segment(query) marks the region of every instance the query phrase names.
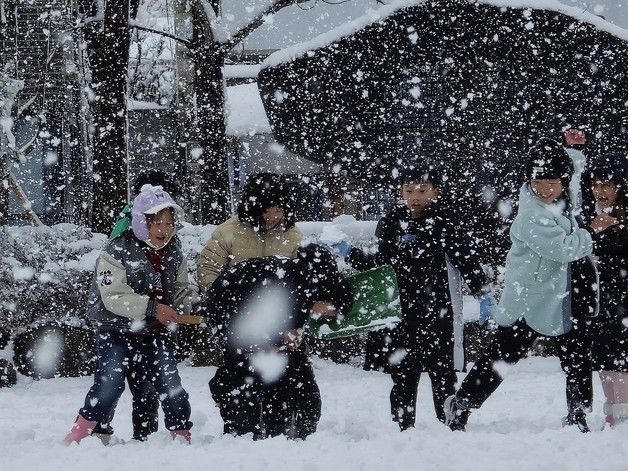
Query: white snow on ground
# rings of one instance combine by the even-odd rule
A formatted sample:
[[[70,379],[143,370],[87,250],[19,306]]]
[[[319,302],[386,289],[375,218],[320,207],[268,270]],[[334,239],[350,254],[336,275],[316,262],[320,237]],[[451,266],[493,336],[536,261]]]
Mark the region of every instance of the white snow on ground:
[[[61,440],[70,427],[92,381],[90,377],[34,381],[21,377],[16,387],[0,390],[0,417],[2,470],[133,470],[273,470],[430,470],[583,470],[626,471],[628,451],[628,423],[611,430],[598,431],[602,421],[602,394],[599,381],[595,380],[595,401],[590,423],[594,431],[586,436],[571,428],[561,429],[561,417],[565,413],[564,378],[556,358],[530,358],[510,369],[503,384],[482,409],[473,413],[466,433],[452,433],[435,419],[428,378],[424,378],[419,388],[417,429],[401,433],[390,419],[388,398],[391,382],[388,375],[315,359],[315,372],[322,392],[323,410],[317,433],[303,442],[289,441],[282,437],[254,442],[250,436],[241,437],[221,436],[222,422],[209,394],[207,383],[216,369],[180,366],[183,383],[190,396],[194,426],[192,446],[171,442],[160,419],[160,431],[143,444],[131,441],[130,393],[124,392],[113,423],[118,437],[129,441],[122,445],[104,447],[97,439],[88,438],[79,446],[63,447]]]
[[[565,414],[564,379],[556,358],[536,358],[526,359],[513,368],[500,369],[507,379],[481,410],[473,413],[466,433],[452,433],[435,419],[428,378],[423,379],[419,389],[417,429],[402,434],[390,419],[388,397],[391,385],[390,376],[315,359],[314,364],[323,399],[323,412],[317,433],[304,442],[292,442],[281,437],[257,442],[248,437],[222,437],[222,422],[210,396],[207,384],[216,369],[180,366],[181,375],[192,404],[193,444],[188,446],[172,442],[163,428],[145,444],[131,441],[130,395],[127,390],[121,398],[113,424],[117,436],[128,443],[107,448],[95,439],[87,439],[79,446],[63,447],[61,441],[69,429],[92,382],[92,377],[54,379],[37,381],[21,376],[16,387],[0,390],[0,470],[63,470],[116,471],[142,469],[151,470],[291,470],[466,470],[584,470],[625,471],[628,467],[628,423],[614,429],[601,431],[603,394],[596,376],[594,408],[589,420],[594,432],[586,436],[573,429],[561,429],[561,418]],[[375,222],[358,222],[346,216],[329,223],[314,222],[298,223],[304,234],[332,239],[341,234],[354,244],[372,240]],[[216,227],[184,224],[181,234],[183,248],[191,261]],[[91,270],[99,247],[104,243],[106,237],[99,235],[93,239],[73,243],[86,249],[74,268]],[[465,318],[477,319],[477,303],[465,302]],[[44,229],[71,232],[72,225],[59,225]],[[32,228],[9,228],[28,238]]]

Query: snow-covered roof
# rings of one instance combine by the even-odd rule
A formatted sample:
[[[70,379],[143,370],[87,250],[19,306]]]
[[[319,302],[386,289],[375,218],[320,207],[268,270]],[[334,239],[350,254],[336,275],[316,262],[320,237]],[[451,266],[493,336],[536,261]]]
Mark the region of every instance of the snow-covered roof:
[[[260,64],[226,64],[223,69],[223,73],[225,78],[256,78],[260,70]]]
[[[161,105],[157,103],[144,101],[132,100],[128,100],[127,104],[127,108],[129,111],[136,110],[167,110],[168,106]]]
[[[261,68],[272,67],[293,60],[306,54],[311,51],[324,47],[343,38],[351,35],[369,25],[385,19],[403,9],[425,4],[427,0],[398,0],[378,9],[370,10],[363,16],[320,35],[311,40],[283,49],[272,54],[262,63]],[[609,22],[602,18],[579,7],[566,5],[555,0],[473,0],[477,3],[507,8],[525,8],[549,10],[564,14],[583,22],[591,24],[600,30],[605,31],[621,39],[628,41],[628,30]]]
[[[251,83],[227,87],[226,92],[227,128],[227,134],[233,136],[244,136],[271,132],[271,128],[263,106],[257,85],[257,83]]]

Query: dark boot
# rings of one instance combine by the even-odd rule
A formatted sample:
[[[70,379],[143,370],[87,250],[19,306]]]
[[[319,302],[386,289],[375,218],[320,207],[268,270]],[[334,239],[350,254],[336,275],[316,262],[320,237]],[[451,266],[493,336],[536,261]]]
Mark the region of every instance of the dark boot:
[[[146,441],[148,436],[158,430],[158,415],[141,411],[134,410],[132,413],[133,435],[133,440]]]
[[[114,431],[110,424],[103,424],[97,423],[97,424],[92,431],[91,435],[99,439],[103,444],[107,446],[119,443],[119,440],[113,436]]]
[[[451,395],[446,399],[444,404],[445,420],[445,424],[453,431],[465,431],[466,426],[470,412],[469,408],[464,408],[457,400],[455,395]]]
[[[575,410],[570,412],[567,416],[563,418],[563,426],[577,426],[582,433],[587,433],[591,431],[586,421],[586,413],[582,410]]]

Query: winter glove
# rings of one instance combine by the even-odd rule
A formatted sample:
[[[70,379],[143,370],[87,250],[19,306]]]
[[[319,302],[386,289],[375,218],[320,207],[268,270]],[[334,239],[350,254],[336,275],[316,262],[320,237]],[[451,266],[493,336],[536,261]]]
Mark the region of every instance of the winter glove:
[[[347,242],[343,240],[339,242],[331,245],[331,248],[334,254],[344,259],[347,255],[351,249],[351,245]]]
[[[494,316],[497,312],[498,308],[497,302],[493,295],[489,293],[487,293],[479,297],[479,304],[480,308],[479,319],[480,324],[486,323],[489,318]]]

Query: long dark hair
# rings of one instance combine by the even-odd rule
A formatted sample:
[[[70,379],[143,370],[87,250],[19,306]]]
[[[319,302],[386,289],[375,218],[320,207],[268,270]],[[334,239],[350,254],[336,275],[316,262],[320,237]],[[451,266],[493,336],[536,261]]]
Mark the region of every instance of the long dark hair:
[[[263,216],[264,212],[270,208],[277,206],[282,208],[284,212],[284,219],[283,226],[285,231],[295,225],[295,216],[291,196],[284,178],[280,175],[269,173],[260,173],[250,177],[243,189],[241,199],[237,211],[240,221],[251,225],[257,231],[263,230],[264,225]]]
[[[596,204],[592,189],[593,182],[597,179],[604,181],[612,181],[618,186],[618,193],[619,205],[625,212],[628,201],[628,155],[616,153],[606,153],[594,157],[588,161],[581,178],[581,189],[583,202],[582,207],[584,216],[586,221],[592,220],[596,215]]]

